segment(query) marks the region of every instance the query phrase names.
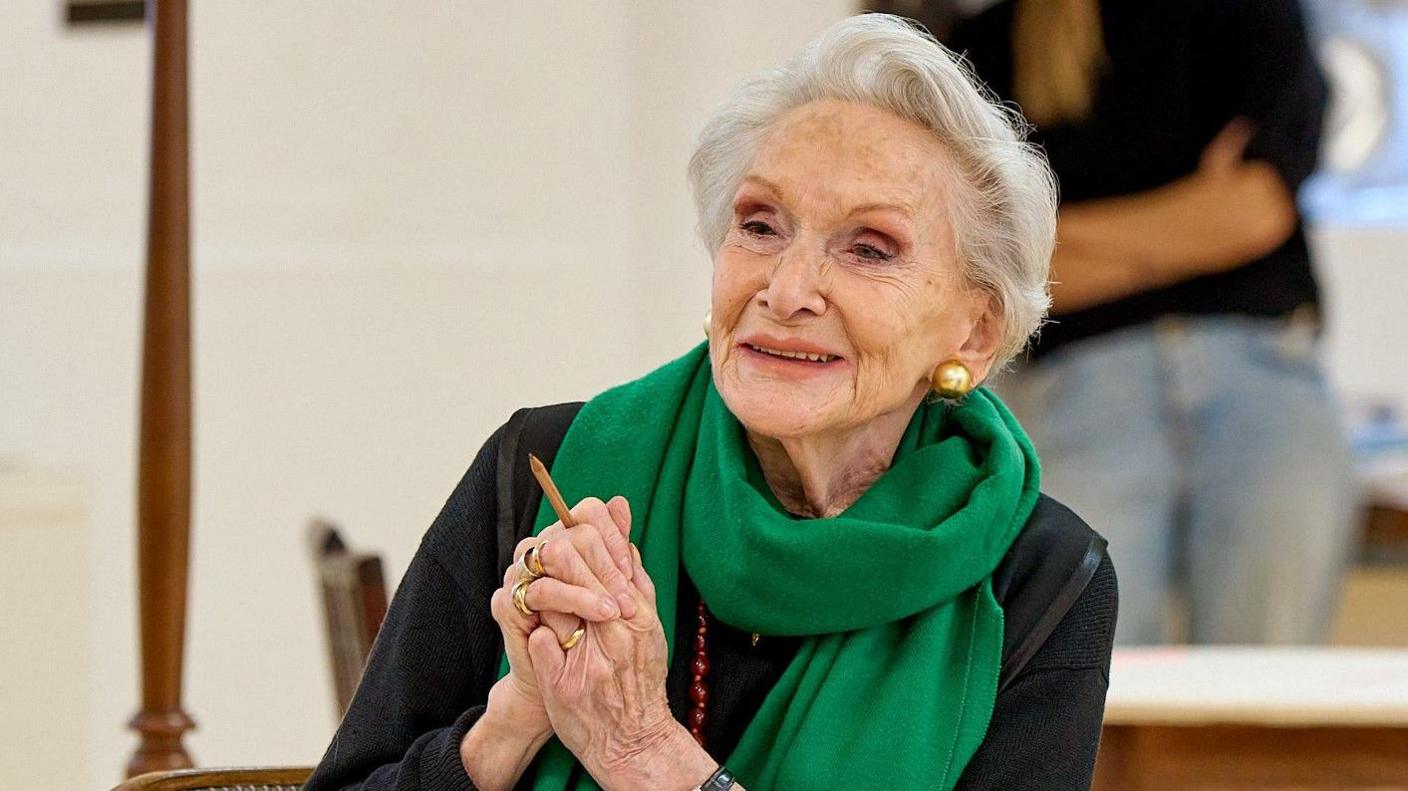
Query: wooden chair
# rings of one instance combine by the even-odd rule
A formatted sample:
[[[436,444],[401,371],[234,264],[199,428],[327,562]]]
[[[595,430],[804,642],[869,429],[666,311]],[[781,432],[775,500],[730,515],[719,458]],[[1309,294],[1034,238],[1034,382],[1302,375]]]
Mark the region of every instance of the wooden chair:
[[[1386,497],[1375,497],[1370,499],[1365,510],[1360,562],[1371,564],[1385,565],[1389,564],[1398,565],[1408,564],[1408,503],[1390,499]]]
[[[311,775],[312,767],[282,767],[268,768],[186,769],[182,770],[151,772],[134,777],[115,787],[112,791],[296,791]]]
[[[328,646],[338,717],[345,713],[360,680],[363,669],[387,609],[387,592],[381,560],[377,555],[350,551],[334,524],[317,518],[309,526],[307,535],[322,594]]]

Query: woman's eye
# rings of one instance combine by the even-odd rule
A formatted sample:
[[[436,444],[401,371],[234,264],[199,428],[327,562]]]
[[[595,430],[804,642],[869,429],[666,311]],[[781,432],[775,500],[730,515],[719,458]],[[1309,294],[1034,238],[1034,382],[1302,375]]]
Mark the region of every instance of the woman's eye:
[[[740,227],[747,232],[756,236],[769,236],[776,235],[775,230],[766,222],[759,220],[751,220],[743,223]]]
[[[868,260],[881,261],[890,261],[894,255],[871,245],[862,243],[856,245],[853,249],[856,255],[861,258]]]

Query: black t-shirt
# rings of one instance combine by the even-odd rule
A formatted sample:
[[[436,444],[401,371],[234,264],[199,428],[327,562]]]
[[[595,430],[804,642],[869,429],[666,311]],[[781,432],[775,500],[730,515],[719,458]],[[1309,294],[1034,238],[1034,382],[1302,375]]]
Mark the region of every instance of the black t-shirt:
[[[1037,130],[1032,140],[1043,147],[1059,180],[1062,203],[1104,198],[1158,188],[1195,171],[1204,148],[1225,125],[1238,116],[1248,118],[1257,129],[1245,156],[1272,164],[1293,194],[1315,167],[1326,93],[1296,0],[1144,0],[1101,3],[1104,41],[1109,58],[1089,120],[1076,124],[1054,125]],[[1238,314],[1273,317],[1319,301],[1303,227],[1299,223],[1290,238],[1271,254],[1234,269],[1057,316],[1043,330],[1032,356],[1041,356],[1066,343],[1171,314]],[[1015,2],[1007,0],[969,19],[955,21],[944,42],[971,61],[979,77],[1004,99],[1013,98],[1012,25]]]

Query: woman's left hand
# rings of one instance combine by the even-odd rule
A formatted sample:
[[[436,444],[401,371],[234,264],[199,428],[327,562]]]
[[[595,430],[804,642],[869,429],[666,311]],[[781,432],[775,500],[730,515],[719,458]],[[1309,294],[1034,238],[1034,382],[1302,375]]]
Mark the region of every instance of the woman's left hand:
[[[540,691],[555,734],[605,789],[691,787],[708,778],[717,765],[670,712],[665,688],[669,647],[657,612],[655,587],[641,565],[639,551],[632,545],[634,570],[631,588],[637,607],[633,617],[587,623],[584,638],[564,653],[553,630],[540,625],[529,637],[528,647]]]

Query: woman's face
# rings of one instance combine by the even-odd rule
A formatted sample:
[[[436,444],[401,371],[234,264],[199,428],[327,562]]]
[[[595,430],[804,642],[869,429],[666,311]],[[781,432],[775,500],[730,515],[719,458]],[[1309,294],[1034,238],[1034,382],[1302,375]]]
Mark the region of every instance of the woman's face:
[[[715,260],[712,289],[711,361],[715,384],[729,408],[749,430],[777,439],[853,430],[882,415],[913,408],[928,388],[931,371],[941,362],[955,358],[968,365],[977,381],[987,374],[998,338],[988,295],[965,285],[960,275],[949,218],[949,185],[957,176],[951,155],[926,129],[872,106],[822,100],[795,108],[769,129],[735,196],[731,228]]]

